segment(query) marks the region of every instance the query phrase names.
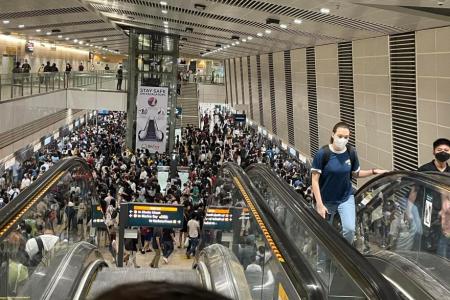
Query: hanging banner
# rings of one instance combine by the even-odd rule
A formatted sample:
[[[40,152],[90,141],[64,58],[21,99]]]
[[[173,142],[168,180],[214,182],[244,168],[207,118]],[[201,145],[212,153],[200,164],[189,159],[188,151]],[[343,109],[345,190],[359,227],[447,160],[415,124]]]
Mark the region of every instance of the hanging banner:
[[[151,153],[158,152],[160,153],[165,151],[167,136],[166,138],[167,116],[168,94],[168,87],[155,87],[139,86],[137,101],[136,140],[136,149],[148,149]]]

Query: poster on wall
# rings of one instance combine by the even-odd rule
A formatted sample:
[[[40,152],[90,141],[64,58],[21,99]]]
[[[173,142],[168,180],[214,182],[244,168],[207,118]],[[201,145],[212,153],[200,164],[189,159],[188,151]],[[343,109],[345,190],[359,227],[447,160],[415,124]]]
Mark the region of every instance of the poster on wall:
[[[160,152],[158,153],[165,152],[167,136],[166,138],[167,116],[168,94],[168,87],[157,87],[139,86],[137,100],[136,144],[136,149],[148,149],[151,153]]]

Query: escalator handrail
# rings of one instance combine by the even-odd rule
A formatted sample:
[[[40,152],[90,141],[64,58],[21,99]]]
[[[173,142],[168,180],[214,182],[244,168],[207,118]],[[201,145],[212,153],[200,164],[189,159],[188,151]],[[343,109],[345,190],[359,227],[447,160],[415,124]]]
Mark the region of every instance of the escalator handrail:
[[[71,157],[60,160],[54,164],[50,169],[37,179],[28,187],[21,192],[9,203],[1,210],[0,223],[0,241],[12,229],[14,229],[15,223],[19,222],[22,215],[31,208],[38,204],[38,200],[32,203],[33,199],[47,188],[52,185],[52,181],[62,173],[70,169],[76,165],[81,165],[87,168],[90,168],[84,159],[76,157]]]
[[[272,187],[284,195],[280,198],[284,203],[288,209],[292,212],[308,226],[311,231],[334,258],[338,261],[341,266],[366,293],[369,293],[371,299],[400,299],[398,294],[392,286],[367,260],[362,254],[353,247],[339,234],[313,210],[308,207],[303,197],[292,189],[271,170],[265,165],[255,164],[250,166],[246,170],[247,173],[253,169],[262,176],[269,178],[268,182],[272,185]]]
[[[303,256],[299,254],[298,250],[287,237],[284,231],[278,223],[275,217],[265,201],[262,200],[261,196],[253,187],[250,180],[240,167],[233,163],[225,163],[223,167],[227,169],[243,183],[245,191],[249,194],[250,198],[255,200],[253,204],[263,220],[275,243],[284,257],[289,262],[284,265],[289,270],[289,274],[294,277],[289,279],[294,283],[295,286],[304,289],[304,293],[308,294],[308,299],[327,299],[327,291],[322,282],[317,276],[308,263],[303,261]],[[279,237],[285,237],[287,238],[282,239]]]

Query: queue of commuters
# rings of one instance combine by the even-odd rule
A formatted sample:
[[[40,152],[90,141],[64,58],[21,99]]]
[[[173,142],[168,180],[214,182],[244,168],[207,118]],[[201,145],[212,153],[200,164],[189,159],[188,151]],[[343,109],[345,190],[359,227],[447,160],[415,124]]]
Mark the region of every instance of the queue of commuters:
[[[152,153],[144,149],[137,149],[135,153],[127,151],[125,145],[125,122],[123,114],[116,113],[100,118],[98,126],[91,124],[71,135],[45,151],[40,151],[35,158],[12,167],[12,178],[0,177],[1,198],[3,203],[10,201],[61,158],[68,156],[84,157],[92,169],[92,175],[105,219],[106,228],[103,234],[115,261],[117,257],[118,208],[122,202],[137,202],[179,204],[184,206],[183,227],[179,230],[142,227],[136,229],[139,237],[125,240],[125,265],[138,267],[136,257],[139,252],[143,255],[154,252],[150,267],[159,268],[161,258],[165,264],[170,263],[175,248],[185,248],[186,259],[193,257],[202,241],[203,223],[205,216],[206,206],[215,203],[229,207],[233,201],[217,187],[219,172],[224,162],[233,162],[244,168],[253,163],[265,163],[297,190],[307,196],[311,171],[312,190],[316,203],[317,213],[331,223],[336,213],[341,217],[343,234],[349,243],[353,242],[355,231],[355,206],[351,179],[379,174],[387,171],[377,169],[361,170],[356,149],[347,145],[351,133],[348,124],[337,123],[332,130],[330,144],[321,148],[314,158],[311,170],[250,127],[234,124],[231,115],[213,110],[203,114],[200,128],[189,126],[176,139],[175,147],[180,165],[189,168],[188,180],[182,184],[179,174],[170,177],[164,190],[158,179],[158,166],[170,166],[170,157],[165,153]],[[51,235],[55,233],[55,224],[61,223],[64,229],[72,230],[80,240],[86,236],[86,231],[91,225],[90,215],[79,186],[71,186],[69,199],[61,199],[57,206],[42,214],[42,225],[35,233]],[[419,169],[449,172],[450,143],[448,139],[438,139],[433,146],[435,159]],[[441,201],[441,223],[449,220],[450,206],[448,198]],[[448,257],[449,241],[446,231],[442,231],[441,248],[440,255]],[[30,230],[25,223],[22,231],[31,237]],[[255,248],[249,237],[246,242],[252,244],[251,249]],[[27,243],[27,238],[17,237]]]

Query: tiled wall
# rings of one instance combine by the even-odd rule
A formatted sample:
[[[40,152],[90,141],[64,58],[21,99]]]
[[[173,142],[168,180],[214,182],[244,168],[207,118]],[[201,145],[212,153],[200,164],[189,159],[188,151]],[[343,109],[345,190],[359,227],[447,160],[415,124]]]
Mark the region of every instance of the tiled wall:
[[[262,86],[263,100],[263,104],[264,112],[263,110],[264,123],[269,130],[270,130],[272,126],[271,109],[270,94],[269,71],[268,56],[267,54],[263,54],[262,56],[261,54],[261,70]]]
[[[253,116],[253,120],[254,120],[259,123],[260,119],[259,118],[259,113],[258,92],[258,88],[257,71],[257,67],[256,56],[251,56],[250,59],[251,78],[252,94],[252,98]]]
[[[242,76],[243,74],[242,82],[243,86],[242,87],[242,91],[244,99],[243,98],[243,103],[247,105],[248,106],[248,110],[246,110],[246,112],[248,115],[250,114],[249,109],[250,109],[249,100],[249,93],[248,76],[248,72],[247,57],[243,57],[242,60]]]
[[[283,141],[288,141],[287,113],[286,104],[285,70],[284,65],[284,52],[278,52],[273,54],[274,72],[274,78],[275,98],[276,108],[277,134]]]
[[[294,128],[295,126],[295,145],[298,150],[308,156],[310,155],[309,138],[308,108],[307,95],[306,59],[306,53],[305,49],[297,49],[291,51],[292,84],[293,94]]]
[[[239,104],[243,104],[242,93],[241,71],[241,65],[240,60],[239,58],[235,58],[235,64],[236,68],[235,72],[236,78],[236,82],[235,82],[237,89],[236,87],[236,91],[237,97],[236,95],[237,103]]]
[[[337,44],[330,44],[316,47],[316,85],[317,91],[318,113],[319,135],[319,145],[324,145],[330,142],[329,141],[332,127],[340,121],[339,104],[339,83],[338,72],[337,49]]]
[[[233,105],[236,104],[237,104],[236,97],[235,77],[236,76],[235,72],[234,63],[234,59],[230,59],[229,61],[230,65],[230,87],[229,94],[231,94],[231,97]]]
[[[443,137],[450,138],[450,27],[444,27],[435,29],[421,31],[416,33],[417,70],[418,104],[419,152],[419,165],[428,162],[433,158],[432,153],[432,143],[438,137]]]
[[[392,111],[391,90],[391,79],[390,59],[389,36],[373,38],[353,41],[352,46],[353,58],[354,111],[356,145],[362,169],[379,168],[393,169]],[[418,123],[419,165],[432,160],[432,142],[439,137],[450,138],[450,26],[416,32],[417,108]],[[317,94],[319,137],[320,146],[327,143],[333,125],[340,120],[339,78],[337,45],[333,44],[315,47],[315,67]],[[306,67],[306,49],[296,49],[290,51],[292,74],[292,89],[295,136],[295,146],[303,155],[310,156],[308,101]],[[283,52],[273,53],[277,128],[278,134],[287,144],[288,138],[286,104],[284,61]],[[261,54],[261,69],[264,123],[270,133],[272,128],[269,76],[268,54]],[[261,124],[259,117],[257,69],[256,57],[250,56],[253,102],[253,120]],[[248,89],[248,76],[244,76],[244,89]],[[401,149],[396,149],[396,158],[401,153]]]

